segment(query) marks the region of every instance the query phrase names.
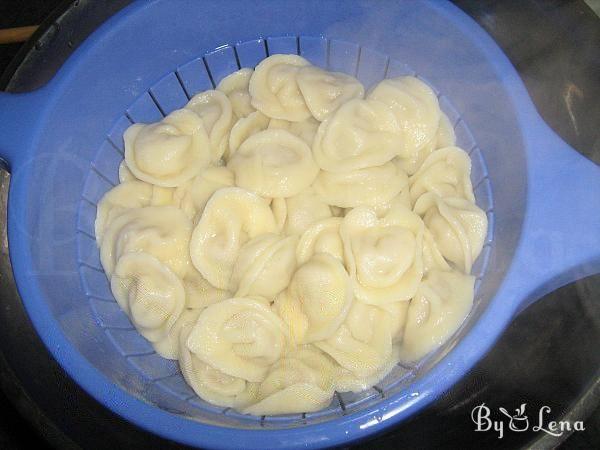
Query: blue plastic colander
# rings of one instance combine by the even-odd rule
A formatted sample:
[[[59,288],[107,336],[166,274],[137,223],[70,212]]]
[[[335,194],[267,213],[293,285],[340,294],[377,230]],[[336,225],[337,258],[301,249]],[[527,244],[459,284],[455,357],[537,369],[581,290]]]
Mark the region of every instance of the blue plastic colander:
[[[580,277],[600,272],[600,169],[570,148],[539,117],[513,67],[492,40],[469,18],[450,3],[401,1],[227,1],[158,0],[136,2],[105,23],[75,52],[52,81],[41,90],[21,95],[0,94],[0,151],[11,171],[8,218],[9,250],[18,289],[35,328],[56,359],[79,384],[105,406],[147,430],[190,445],[225,448],[309,448],[340,444],[360,439],[409,417],[445,392],[472,367],[492,345],[517,312],[543,294]],[[117,168],[123,153],[122,132],[133,122],[151,122],[184,105],[193,93],[207,89],[238,67],[252,67],[271,53],[299,53],[317,65],[357,76],[367,87],[386,77],[413,73],[428,82],[439,95],[441,106],[454,124],[459,145],[471,153],[476,201],[488,214],[491,230],[473,272],[477,277],[475,305],[469,317],[450,342],[415,367],[398,367],[385,379],[362,394],[338,394],[329,408],[317,413],[267,417],[246,416],[204,403],[186,386],[174,362],[161,359],[132,326],[113,299],[99,261],[93,230],[96,202],[117,180]]]

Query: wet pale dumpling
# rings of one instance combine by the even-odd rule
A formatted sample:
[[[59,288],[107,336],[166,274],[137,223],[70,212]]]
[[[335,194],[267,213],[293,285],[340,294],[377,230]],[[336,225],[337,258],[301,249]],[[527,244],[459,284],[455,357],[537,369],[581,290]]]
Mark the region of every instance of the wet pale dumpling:
[[[486,213],[475,204],[469,155],[457,146],[453,127],[430,87],[415,77],[398,77],[367,87],[351,75],[326,71],[295,55],[272,55],[253,68],[243,68],[221,79],[215,89],[196,93],[184,108],[171,112],[158,123],[133,125],[124,133],[125,157],[118,169],[119,184],[105,194],[97,206],[95,232],[101,261],[116,300],[141,335],[165,358],[178,360],[184,379],[202,400],[247,414],[262,415],[315,412],[330,405],[334,392],[359,391],[374,386],[392,371],[414,363],[445,343],[461,327],[473,304],[475,279],[469,273],[484,244],[488,226]]]

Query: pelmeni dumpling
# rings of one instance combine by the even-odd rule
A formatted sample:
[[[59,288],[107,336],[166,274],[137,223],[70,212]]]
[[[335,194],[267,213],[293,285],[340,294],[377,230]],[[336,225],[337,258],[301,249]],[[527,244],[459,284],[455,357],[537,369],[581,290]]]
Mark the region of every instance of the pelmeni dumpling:
[[[470,177],[471,171],[471,161],[469,155],[463,150],[457,147],[447,147],[435,151],[426,159],[420,168],[410,179],[410,192],[413,203],[423,194],[427,192],[432,192],[441,197],[460,197],[474,203],[475,199],[472,185]]]
[[[211,160],[216,163],[222,157],[228,146],[228,134],[233,120],[233,116],[231,104],[227,96],[222,92],[218,90],[208,90],[195,95],[188,103],[185,108],[195,112],[202,120],[205,130],[209,137],[211,153]]]
[[[202,119],[192,111],[185,109],[181,109],[172,112],[161,121],[153,124],[135,124],[128,128],[124,134],[125,156],[127,167],[138,179],[163,187],[177,187],[195,176],[199,171],[210,163],[210,148],[208,136],[204,128]]]
[[[312,117],[304,121],[298,122],[294,122],[278,119],[270,119],[268,129],[281,129],[286,130],[299,137],[305,141],[311,148],[320,124],[320,123]]]
[[[448,117],[444,112],[440,112],[440,120],[438,130],[436,136],[436,143],[435,147],[437,149],[454,146],[456,145],[456,136],[453,125]]]
[[[356,377],[361,378],[372,376],[386,365],[392,353],[392,318],[388,312],[375,306],[364,304],[356,299],[352,304],[345,321],[330,338],[315,343],[315,345],[334,359],[344,368],[352,372]]]
[[[411,160],[413,154],[429,143],[434,138],[439,126],[440,114],[439,103],[437,97],[431,88],[417,78],[410,76],[382,80],[368,95],[368,99],[377,100],[387,105],[398,121],[402,130],[402,150],[398,155]]]
[[[249,88],[252,106],[271,118],[282,119],[290,121],[302,121],[311,117],[311,113],[306,104],[297,82],[297,75],[300,68],[310,63],[298,55],[285,55],[277,54],[268,57],[259,63],[250,79]]]
[[[235,177],[232,171],[223,166],[212,166],[204,169],[195,177],[183,185],[176,188],[173,197],[174,201],[186,214],[189,218],[193,219],[197,213],[201,213],[211,196],[219,189],[226,187],[234,186]]]
[[[423,238],[423,259],[424,273],[427,273],[432,270],[450,271],[451,267],[450,266],[440,251],[433,235],[429,229],[425,227]]]
[[[378,305],[392,302],[409,300],[415,293],[423,275],[422,244],[424,227],[423,222],[417,215],[408,209],[398,205],[380,219],[372,209],[362,207],[353,209],[344,218],[340,230],[344,245],[345,260],[353,283],[356,297],[366,303]]]
[[[192,234],[190,245],[190,253],[193,264],[200,273],[214,286],[221,289],[231,290],[230,282],[232,271],[241,247],[249,240],[263,233],[274,233],[278,231],[274,216],[267,202],[259,196],[240,188],[233,187],[218,190],[210,199],[206,205],[202,215]]]
[[[457,265],[459,269],[468,274],[474,261],[481,252],[487,231],[487,216],[478,206],[462,198],[452,197],[442,198],[432,193],[427,193],[418,198],[413,211],[423,217],[426,226],[431,233],[438,250],[447,260]]]
[[[410,196],[409,188],[409,184],[406,184],[397,195],[387,202],[379,203],[371,207],[376,213],[378,217],[382,217],[386,215],[389,211],[397,206],[400,206],[405,208],[412,209],[412,202]]]
[[[313,189],[323,200],[329,204],[344,208],[351,208],[359,206],[375,206],[389,202],[408,184],[408,178],[404,171],[391,161],[382,165],[349,171],[340,173],[321,171],[313,184]]]
[[[204,362],[228,375],[253,382],[260,382],[265,378],[270,366],[282,356],[287,340],[287,330],[282,320],[269,308],[268,303],[252,298],[232,298],[209,306],[202,311],[187,340],[187,346],[194,355]]]
[[[192,227],[190,219],[178,208],[171,206],[161,206],[130,209],[114,219],[104,233],[100,250],[101,263],[106,273],[111,275],[118,260],[122,255],[128,252],[143,252],[152,255],[172,270],[176,275],[183,277],[188,271],[190,264],[190,258],[188,249]]]
[[[265,415],[313,412],[328,406],[331,401],[334,389],[332,376],[334,369],[334,364],[329,358],[314,347],[304,346],[293,352],[277,362],[271,367],[265,379],[261,382],[258,392],[259,401],[242,411],[247,414]]]
[[[333,376],[336,391],[341,392],[361,392],[374,386],[395,369],[400,372],[406,373],[408,369],[403,369],[397,366],[399,359],[399,350],[398,346],[393,346],[391,354],[381,367],[371,374],[366,376],[359,377],[353,372],[341,366],[336,367]],[[409,302],[402,302],[408,307]]]
[[[120,183],[124,183],[130,181],[136,181],[137,179],[129,169],[127,166],[125,159],[123,159],[119,165],[118,172],[119,181]]]
[[[320,253],[315,255],[298,269],[294,274],[287,290],[281,293],[275,300],[275,308],[289,328],[289,333],[294,343],[309,343],[329,338],[338,328],[345,318],[352,303],[353,295],[347,272],[339,260],[325,253]]]
[[[154,257],[146,253],[127,253],[120,257],[111,278],[111,289],[119,305],[128,315],[137,329],[146,339],[155,344],[168,339],[168,332],[182,313],[185,305],[185,293],[180,279],[166,266]],[[177,355],[159,345],[154,346],[163,357],[175,359]]]
[[[206,307],[210,305],[232,297],[230,292],[217,288],[211,285],[196,269],[192,267],[182,280],[186,298],[186,308],[198,310]]]
[[[339,232],[341,223],[344,220],[340,217],[331,217],[314,223],[303,233],[299,241],[296,252],[297,261],[299,265],[303,264],[309,260],[313,255],[320,253],[328,254],[334,257],[343,263],[344,261],[344,251],[342,239]]]
[[[232,128],[229,136],[229,140],[227,158],[228,159],[236,152],[239,147],[246,139],[255,134],[266,129],[269,124],[269,118],[259,111],[255,111],[247,116],[239,119],[237,121]]]
[[[459,328],[471,309],[474,295],[474,277],[457,272],[432,271],[427,274],[414,297],[410,303],[404,335],[400,349],[400,356],[403,361],[411,362],[420,359],[428,353],[441,345]]]
[[[240,250],[239,255],[233,269],[231,284],[236,297],[258,296],[270,299],[286,288],[296,267],[296,254],[297,238],[292,236],[285,237],[272,233],[266,233],[249,240]]]
[[[364,87],[358,80],[351,76],[337,72],[329,72],[314,66],[305,66],[298,71],[297,80],[298,85],[308,108],[316,120],[321,121],[326,119],[343,104],[349,100],[355,98],[363,98],[364,94]]]
[[[402,149],[402,129],[398,120],[386,104],[375,100],[354,99],[344,103],[341,107],[319,126],[313,145],[313,152],[315,160],[321,169],[331,172],[345,172],[384,164],[399,154]]]
[[[242,408],[256,401],[259,383],[251,383],[241,378],[228,375],[204,362],[193,353],[188,345],[194,324],[188,324],[180,331],[179,348],[179,365],[185,380],[193,389],[199,397],[208,402],[223,407]],[[196,342],[192,342],[192,347],[196,346]]]
[[[228,166],[235,174],[237,185],[266,197],[292,197],[310,186],[317,175],[318,168],[313,159],[311,151],[307,144],[300,138],[284,130],[266,130],[253,135],[245,140],[228,162]]]
[[[249,82],[254,70],[249,68],[243,68],[222,79],[217,86],[216,89],[224,93],[228,98],[232,107],[232,111],[236,118],[248,117],[255,109],[251,104],[251,99],[249,91]]]
[[[285,214],[282,231],[287,235],[301,235],[309,226],[318,221],[332,216],[331,210],[328,204],[322,200],[323,199],[311,190],[305,190],[299,194],[283,199],[286,206],[278,205],[279,200],[273,205],[281,215],[284,210]]]

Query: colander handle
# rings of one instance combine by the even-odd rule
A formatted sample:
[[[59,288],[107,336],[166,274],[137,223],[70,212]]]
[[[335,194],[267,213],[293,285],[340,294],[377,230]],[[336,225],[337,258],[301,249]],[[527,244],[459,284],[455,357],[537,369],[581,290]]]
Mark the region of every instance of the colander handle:
[[[42,115],[42,105],[47,94],[46,90],[43,88],[33,92],[21,94],[11,94],[4,92],[0,92],[0,156],[2,165],[12,172],[26,161],[36,135],[38,124]]]
[[[600,167],[571,148],[540,118],[535,140],[535,157],[528,161],[529,174],[526,212],[520,241],[504,287],[503,298],[512,299],[517,302],[515,311],[519,312],[544,295],[564,285],[590,275],[600,273]]]

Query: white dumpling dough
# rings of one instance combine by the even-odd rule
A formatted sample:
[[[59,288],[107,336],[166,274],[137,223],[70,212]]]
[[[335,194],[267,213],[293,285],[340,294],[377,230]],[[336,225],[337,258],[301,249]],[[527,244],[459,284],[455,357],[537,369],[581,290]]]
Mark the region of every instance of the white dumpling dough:
[[[212,162],[217,162],[224,154],[228,146],[229,133],[233,120],[233,116],[231,104],[227,96],[222,92],[218,90],[208,90],[195,95],[188,103],[185,108],[190,110],[197,114],[202,120],[205,130],[209,137],[211,158]]]
[[[344,261],[344,255],[343,242],[339,232],[342,221],[342,217],[331,217],[314,223],[303,233],[299,241],[296,252],[297,261],[299,265],[303,264],[309,260],[312,256],[318,253],[326,253],[336,258],[343,263]]]
[[[261,131],[264,131],[269,126],[269,118],[259,111],[255,111],[247,116],[239,119],[237,121],[233,126],[230,133],[229,138],[227,158],[228,160],[234,154],[242,143],[251,136]]]
[[[472,185],[470,177],[471,171],[471,161],[469,155],[463,150],[457,147],[447,147],[435,151],[429,155],[417,172],[410,179],[410,193],[413,203],[423,194],[427,192],[432,192],[441,197],[460,197],[474,203],[475,199]]]
[[[424,279],[415,296],[410,303],[405,331],[400,350],[401,360],[409,362],[416,361],[444,343],[459,328],[471,309],[474,295],[474,277],[457,272],[430,271]]]
[[[421,196],[415,204],[414,211],[422,217],[426,226],[431,233],[438,250],[446,259],[468,274],[474,261],[481,252],[487,232],[487,217],[484,211],[474,204],[463,198],[452,197],[442,198],[432,193],[428,193]]]
[[[358,80],[351,76],[342,73],[326,71],[312,65],[303,67],[298,71],[297,80],[298,85],[308,108],[315,119],[322,121],[326,119],[343,104],[349,100],[355,98],[363,98],[364,94],[364,87]]]
[[[306,231],[312,224],[318,221],[332,216],[331,210],[328,204],[322,200],[323,199],[311,190],[307,189],[297,195],[284,199],[285,206],[279,204],[279,200],[274,199],[274,204],[272,204],[272,210],[274,206],[280,215],[285,214],[282,229],[286,235],[300,235]]]
[[[186,213],[187,216],[192,219],[199,213],[203,211],[206,204],[212,195],[221,188],[234,186],[235,177],[232,171],[222,166],[213,166],[202,170],[197,176],[183,185],[176,188],[173,197],[175,204]]]
[[[401,130],[399,121],[385,103],[374,100],[353,99],[344,104],[328,119],[321,123],[313,144],[313,152],[315,160],[321,169],[331,172],[345,172],[384,164],[399,154],[402,149]]]
[[[179,186],[196,175],[199,171],[210,163],[210,147],[207,133],[204,128],[202,119],[190,110],[181,109],[172,112],[161,121],[153,124],[135,124],[129,127],[124,133],[125,155],[126,164],[130,171],[139,179],[159,186],[170,187]]]
[[[236,262],[233,269],[231,284],[236,297],[257,296],[271,299],[287,287],[296,267],[296,254],[297,238],[292,236],[282,237],[273,233],[265,233],[250,240],[241,248]]]
[[[266,201],[260,197],[243,189],[233,187],[218,190],[210,199],[206,205],[202,215],[192,234],[190,245],[190,253],[192,262],[196,269],[214,286],[221,289],[231,290],[230,282],[234,264],[241,248],[247,241],[263,233],[277,233],[277,227],[273,214]]]
[[[408,185],[408,175],[392,161],[380,166],[359,169],[340,173],[321,171],[313,184],[313,189],[329,204],[344,208],[351,208],[359,206],[375,206],[389,202]]]
[[[186,298],[186,308],[198,310],[210,305],[234,296],[228,291],[216,288],[209,283],[195,268],[191,267],[188,272],[182,280]]]
[[[275,300],[275,308],[288,327],[290,336],[295,343],[308,343],[326,339],[332,335],[344,320],[352,303],[353,295],[347,272],[339,260],[325,253],[320,253],[315,255],[298,269],[294,274],[287,290],[281,293]]]
[[[119,165],[118,172],[119,181],[120,183],[124,183],[130,181],[136,181],[137,179],[129,169],[127,166],[125,159],[123,159]]]
[[[138,331],[147,339],[154,344],[168,339],[168,333],[183,311],[185,304],[185,293],[180,279],[166,266],[154,257],[145,253],[127,253],[120,257],[111,278],[111,289],[119,305],[128,315]],[[154,345],[158,352],[165,358],[176,359],[177,355],[163,349],[160,345]]]
[[[313,159],[311,150],[303,140],[284,130],[265,130],[250,137],[242,144],[228,162],[228,166],[235,174],[237,185],[266,197],[292,197],[310,186],[317,175],[318,169]]]
[[[422,220],[414,213],[408,209],[398,205],[380,219],[372,209],[362,207],[353,209],[344,218],[340,230],[344,245],[345,260],[352,280],[356,297],[366,303],[378,305],[392,302],[409,300],[415,293],[423,275],[422,244],[424,226]]]
[[[278,119],[270,119],[268,129],[281,129],[286,130],[299,137],[302,139],[312,148],[313,143],[320,124],[320,123],[312,117],[308,119],[300,122],[294,122]]]
[[[251,104],[251,99],[249,91],[249,82],[254,70],[249,68],[243,68],[227,76],[220,81],[216,89],[227,95],[231,105],[233,114],[238,118],[247,117],[256,110]]]
[[[333,377],[336,391],[341,392],[354,392],[358,393],[374,386],[395,369],[404,374],[408,371],[398,367],[399,355],[399,350],[397,346],[393,346],[390,357],[373,373],[369,375],[360,377],[351,371],[340,366],[336,367]],[[408,301],[404,302],[408,308]]]
[[[118,260],[122,255],[128,252],[142,252],[150,254],[167,266],[178,276],[183,277],[188,271],[190,264],[190,258],[188,249],[192,227],[191,221],[182,211],[172,206],[160,206],[131,209],[116,217],[105,231],[100,250],[101,263],[106,273],[111,275]]]
[[[287,330],[281,319],[269,308],[268,303],[252,298],[232,298],[209,306],[202,311],[187,340],[187,346],[194,355],[204,362],[228,375],[253,382],[260,382],[265,378],[270,366],[282,356],[287,340]]]
[[[302,121],[311,117],[311,113],[306,104],[297,82],[297,75],[300,68],[310,63],[298,55],[285,55],[277,54],[268,57],[259,63],[250,79],[249,88],[252,106],[270,118],[282,119],[290,121]]]

